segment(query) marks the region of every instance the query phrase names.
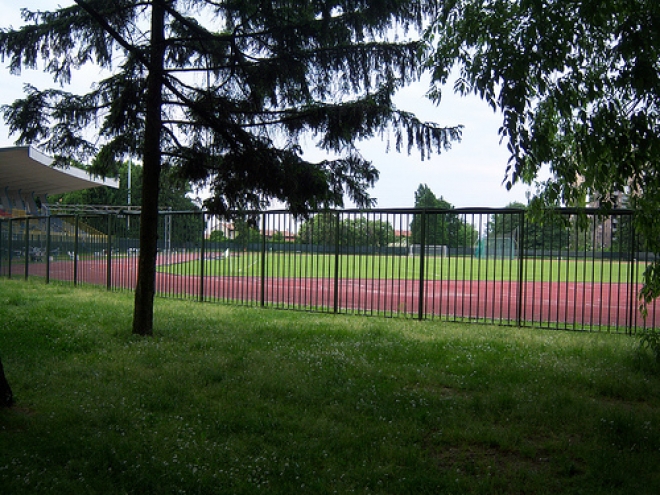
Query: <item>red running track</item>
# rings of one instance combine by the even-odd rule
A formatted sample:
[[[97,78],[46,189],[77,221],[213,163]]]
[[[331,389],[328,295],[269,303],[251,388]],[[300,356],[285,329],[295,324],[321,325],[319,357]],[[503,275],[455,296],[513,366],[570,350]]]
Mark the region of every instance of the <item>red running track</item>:
[[[660,312],[656,311],[658,302],[649,307],[646,322],[639,310],[637,298],[642,284],[608,283],[526,282],[485,280],[479,281],[426,281],[421,288],[418,280],[343,279],[336,282],[330,278],[267,278],[263,289],[260,277],[205,277],[202,289],[200,276],[157,273],[157,292],[166,295],[257,304],[263,302],[270,307],[313,310],[317,309],[332,310],[336,307],[339,312],[350,313],[420,316],[420,290],[422,290],[422,315],[448,318],[486,320],[509,323],[525,322],[542,326],[567,327],[657,327],[660,323]],[[50,279],[75,282],[99,285],[108,285],[107,258],[101,257],[94,260],[79,260],[75,269],[73,261],[50,262]],[[110,288],[134,290],[137,271],[137,258],[113,258],[110,277]],[[162,265],[192,260],[197,254],[158,255],[158,264]],[[46,277],[46,263],[29,263],[28,275]],[[24,260],[12,263],[12,276],[22,276],[25,272]]]

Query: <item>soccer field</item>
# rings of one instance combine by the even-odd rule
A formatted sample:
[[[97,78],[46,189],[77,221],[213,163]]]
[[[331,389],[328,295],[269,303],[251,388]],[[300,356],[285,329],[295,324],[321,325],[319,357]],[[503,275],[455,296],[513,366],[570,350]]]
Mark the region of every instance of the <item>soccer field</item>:
[[[192,260],[159,266],[159,272],[184,276],[262,276],[284,278],[327,278],[384,280],[399,279],[417,280],[422,277],[427,280],[481,280],[551,282],[619,283],[630,282],[641,283],[647,264],[643,262],[631,262],[614,259],[569,259],[553,258],[521,260],[466,257],[425,257],[422,275],[421,257],[415,256],[331,254],[289,253],[262,253],[244,252],[205,260],[203,267],[200,259]]]

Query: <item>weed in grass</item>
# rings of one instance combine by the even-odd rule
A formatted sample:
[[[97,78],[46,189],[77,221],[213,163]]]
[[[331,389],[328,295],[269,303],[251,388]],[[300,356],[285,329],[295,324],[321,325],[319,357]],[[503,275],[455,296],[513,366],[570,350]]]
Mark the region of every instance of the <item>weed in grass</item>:
[[[650,350],[654,357],[657,363],[660,364],[660,331],[653,329],[646,329],[642,334],[639,341],[640,349],[642,352],[646,349]]]

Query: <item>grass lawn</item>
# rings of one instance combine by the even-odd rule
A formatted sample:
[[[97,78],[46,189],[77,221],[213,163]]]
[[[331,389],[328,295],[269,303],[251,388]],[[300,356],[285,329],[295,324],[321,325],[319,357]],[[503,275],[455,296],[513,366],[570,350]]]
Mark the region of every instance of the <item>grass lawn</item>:
[[[93,289],[0,279],[0,354],[18,405],[0,412],[0,494],[50,493],[221,494],[377,493],[390,494],[558,494],[660,494],[660,371],[650,355],[638,352],[636,340],[627,336],[340,316],[232,307],[156,299],[156,337],[142,338],[131,336],[132,295]]]
[[[547,259],[525,259],[523,269],[523,280],[532,281],[607,283],[628,282],[631,276],[640,284],[647,265],[643,262],[630,263],[624,260],[594,259],[581,260],[571,259]],[[425,257],[425,278],[432,280],[520,280],[520,262],[516,259],[479,259],[472,257]],[[341,278],[370,279],[419,279],[420,269],[420,257],[373,255],[340,255],[338,273]],[[301,278],[334,277],[336,255],[293,253],[266,253],[265,258],[265,273],[267,277]],[[234,253],[226,258],[206,260],[204,266],[204,276],[261,276],[263,263],[261,253],[256,252]],[[159,271],[173,274],[197,276],[201,275],[201,261],[196,260],[160,266]],[[635,271],[634,275],[629,272],[632,266]]]

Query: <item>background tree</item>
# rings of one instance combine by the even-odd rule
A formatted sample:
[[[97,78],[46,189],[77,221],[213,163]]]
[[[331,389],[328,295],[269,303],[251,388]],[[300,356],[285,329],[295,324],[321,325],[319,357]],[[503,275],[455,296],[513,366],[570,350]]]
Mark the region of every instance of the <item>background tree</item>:
[[[258,227],[255,219],[248,216],[243,217],[236,217],[234,222],[235,234],[234,242],[244,247],[250,244],[256,244],[260,245],[263,239],[262,234]]]
[[[311,218],[302,223],[298,232],[297,241],[303,244],[324,245],[333,246],[337,243],[337,213],[323,212],[317,214]]]
[[[489,217],[486,228],[487,235],[492,236],[498,236],[507,235],[519,231],[521,223],[521,216],[513,212],[509,213],[496,213]],[[527,206],[519,202],[511,202],[504,207],[513,210],[525,210]]]
[[[284,233],[278,230],[273,233],[271,238],[271,242],[276,243],[283,243],[287,242],[287,240]]]
[[[655,253],[660,252],[660,224],[657,220],[660,193],[660,3],[648,0],[568,0],[559,2],[552,0],[525,1],[519,0],[454,0],[443,3],[441,12],[425,34],[428,44],[427,61],[433,72],[432,98],[438,99],[455,66],[460,74],[454,89],[462,94],[475,93],[502,114],[503,124],[500,133],[507,142],[511,155],[505,178],[508,188],[520,181],[532,183],[543,167],[549,167],[552,177],[542,184],[541,198],[548,204],[582,205],[596,197],[604,207],[613,208],[613,193],[626,192],[635,197],[636,225]],[[649,299],[660,294],[660,264],[654,263],[647,269],[644,296]]]
[[[68,83],[73,69],[92,62],[112,73],[83,95],[70,94],[63,90],[26,87],[26,97],[5,108],[4,114],[12,133],[18,133],[18,142],[39,144],[57,157],[74,156],[83,162],[98,154],[97,169],[102,172],[119,157],[133,156],[143,163],[140,251],[132,331],[148,335],[152,333],[160,174],[163,167],[170,167],[186,180],[210,187],[214,195],[205,205],[217,214],[265,207],[272,197],[284,202],[297,215],[317,208],[343,205],[345,195],[359,207],[373,203],[366,190],[378,178],[377,170],[356,151],[355,140],[390,130],[396,149],[418,147],[424,156],[433,151],[441,152],[460,131],[423,123],[409,113],[397,111],[391,97],[399,86],[417,77],[419,42],[396,41],[397,29],[420,29],[435,3],[419,0],[296,2],[289,0],[247,0],[228,2],[209,0],[75,0],[75,5],[50,12],[22,12],[27,26],[0,32],[0,54],[15,74],[25,67],[36,68],[41,58],[57,83]],[[338,154],[337,159],[310,162],[303,155],[297,139],[307,131],[315,135],[319,147]]]
[[[425,237],[424,241],[425,245],[445,245],[451,247],[468,247],[473,245],[479,237],[476,229],[457,213],[446,212],[432,212],[426,215]],[[434,210],[452,210],[454,207],[442,197],[438,198],[425,183],[420,185],[415,193],[415,208]],[[422,238],[422,214],[415,214],[410,225],[412,244],[421,244]]]
[[[210,242],[221,243],[226,242],[229,240],[225,234],[222,230],[214,230],[210,233],[209,240]]]
[[[524,236],[523,249],[536,252],[551,251],[568,250],[572,240],[571,231],[571,220],[570,216],[549,210],[544,215],[527,217],[525,225]]]
[[[643,230],[639,228],[639,225],[634,222],[634,217],[629,215],[620,214],[612,217],[612,240],[610,249],[613,251],[626,252],[632,250],[636,252],[652,250],[656,244],[647,241]],[[631,198],[625,194],[621,200],[621,207],[634,209],[634,202],[636,198]]]
[[[142,204],[141,185],[143,173],[141,164],[117,163],[117,169],[115,177],[119,179],[119,189],[104,186],[49,196],[48,201],[60,205],[100,205],[105,206],[128,207],[128,167],[131,166],[131,205]],[[190,184],[182,180],[170,170],[164,170],[160,177],[159,211],[169,210],[181,212],[201,212],[200,207],[188,196],[193,192]],[[176,243],[182,243],[190,241],[197,237],[203,228],[203,220],[199,214],[175,215],[170,234],[171,240]],[[84,222],[101,232],[106,233],[107,229],[107,220],[88,218]],[[132,222],[120,234],[125,237],[132,238],[139,236],[139,222]]]
[[[557,214],[551,209],[540,212],[525,213],[524,218],[518,213],[497,213],[490,217],[487,226],[487,236],[510,237],[514,238],[518,246],[525,250],[539,252],[546,251],[554,251],[568,248],[571,238],[570,217]],[[528,210],[527,206],[519,202],[512,202],[505,207],[517,210]],[[524,232],[521,226],[524,221]]]
[[[337,227],[337,213],[320,213],[301,225],[298,236],[299,243],[332,246],[363,247],[367,246],[374,247],[382,247],[394,241],[394,230],[389,222],[381,220],[375,220],[362,216],[342,219]]]
[[[389,222],[381,220],[372,220],[361,216],[354,218],[349,218],[342,221],[340,231],[340,244],[343,246],[356,246],[383,247],[394,241],[394,230]]]

